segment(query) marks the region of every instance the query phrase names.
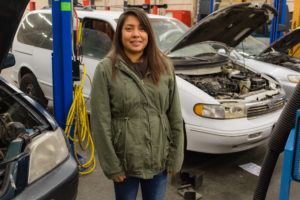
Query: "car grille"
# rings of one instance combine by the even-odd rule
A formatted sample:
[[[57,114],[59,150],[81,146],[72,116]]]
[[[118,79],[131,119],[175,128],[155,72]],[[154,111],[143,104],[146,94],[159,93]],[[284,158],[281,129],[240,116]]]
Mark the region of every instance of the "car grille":
[[[263,105],[253,106],[249,107],[247,111],[247,117],[253,117],[269,113],[273,112],[283,107],[285,103],[285,99],[281,99],[281,100],[274,102]]]

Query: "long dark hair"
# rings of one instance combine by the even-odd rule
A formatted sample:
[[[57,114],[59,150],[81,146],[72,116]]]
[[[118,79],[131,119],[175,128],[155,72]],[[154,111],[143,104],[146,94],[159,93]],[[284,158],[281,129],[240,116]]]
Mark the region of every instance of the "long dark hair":
[[[158,48],[156,44],[155,38],[151,23],[144,10],[137,8],[129,8],[121,14],[118,20],[116,31],[113,40],[112,47],[108,55],[112,58],[112,68],[113,80],[116,76],[116,70],[115,66],[118,56],[121,56],[130,67],[132,67],[132,63],[130,59],[126,56],[122,42],[122,28],[127,17],[131,15],[135,16],[148,34],[148,43],[144,50],[143,55],[144,68],[150,71],[153,82],[156,84],[159,82],[161,73],[165,72],[170,73],[170,69],[168,67],[166,62],[167,58]]]

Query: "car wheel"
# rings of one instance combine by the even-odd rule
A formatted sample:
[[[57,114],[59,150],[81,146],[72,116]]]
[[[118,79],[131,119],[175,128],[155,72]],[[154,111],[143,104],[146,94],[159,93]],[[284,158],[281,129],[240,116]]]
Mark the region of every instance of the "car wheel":
[[[35,100],[44,107],[47,107],[48,101],[45,97],[38,83],[36,78],[33,74],[29,73],[27,73],[21,78],[20,87],[21,90]]]

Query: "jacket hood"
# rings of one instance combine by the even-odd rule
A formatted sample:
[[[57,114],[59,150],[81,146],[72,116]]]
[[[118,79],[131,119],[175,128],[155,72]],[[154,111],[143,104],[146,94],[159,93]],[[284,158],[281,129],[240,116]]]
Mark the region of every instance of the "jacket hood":
[[[266,4],[252,3],[243,3],[239,4],[236,4],[214,12],[203,19],[197,24],[188,31],[173,45],[165,52],[167,54],[178,49],[185,47],[192,44],[210,40],[211,41],[216,41],[224,43],[229,46],[233,47],[237,46],[240,42],[248,36],[256,29],[263,24],[273,18],[273,16],[277,14],[276,10],[272,7]]]
[[[289,50],[299,43],[300,43],[300,28],[298,28],[290,32],[284,36],[274,42],[267,48],[261,53],[260,54],[260,55],[271,51],[273,49],[277,51],[288,53]]]
[[[0,34],[0,71],[1,71],[4,61],[11,46],[14,36],[24,12],[29,0],[10,0],[8,1],[0,0],[0,25],[1,29]]]

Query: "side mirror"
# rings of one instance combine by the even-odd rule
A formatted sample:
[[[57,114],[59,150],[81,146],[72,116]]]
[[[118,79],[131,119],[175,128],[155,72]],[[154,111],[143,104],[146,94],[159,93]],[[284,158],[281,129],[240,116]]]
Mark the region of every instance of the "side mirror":
[[[15,65],[15,58],[13,54],[9,53],[8,54],[3,64],[0,68],[0,70],[10,67]]]

